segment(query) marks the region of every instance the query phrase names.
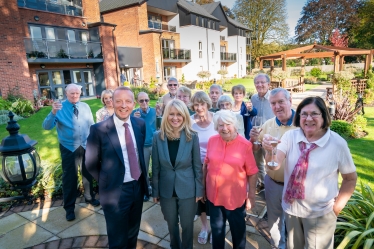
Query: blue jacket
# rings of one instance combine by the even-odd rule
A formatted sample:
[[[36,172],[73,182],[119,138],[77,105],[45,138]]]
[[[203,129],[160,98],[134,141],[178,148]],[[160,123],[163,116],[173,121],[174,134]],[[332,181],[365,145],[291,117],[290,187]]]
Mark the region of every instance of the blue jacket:
[[[252,129],[252,122],[251,124],[252,117],[257,115],[257,109],[253,107],[252,109],[253,110],[248,113],[250,114],[249,116],[245,116],[245,115],[247,112],[246,104],[243,101],[241,105],[240,113],[243,117],[244,124],[244,128],[245,132],[244,133],[247,140],[251,139],[250,138],[249,134],[251,129]]]

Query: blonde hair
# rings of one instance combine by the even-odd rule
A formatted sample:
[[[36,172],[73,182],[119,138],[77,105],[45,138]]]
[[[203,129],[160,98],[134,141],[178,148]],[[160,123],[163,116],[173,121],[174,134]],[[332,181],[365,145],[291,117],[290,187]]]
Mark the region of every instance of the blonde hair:
[[[101,94],[101,101],[104,106],[105,106],[104,97],[104,95],[110,95],[113,99],[113,91],[110,89],[106,90],[103,90]]]
[[[195,111],[193,106],[195,102],[200,103],[206,103],[207,105],[207,109],[209,110],[212,106],[212,102],[208,95],[208,94],[203,91],[198,91],[191,97],[190,104],[190,109],[193,111]]]
[[[169,124],[168,119],[168,117],[170,113],[171,108],[174,107],[182,116],[184,120],[179,130],[180,131],[184,130],[184,131],[186,135],[186,140],[189,141],[192,139],[192,134],[195,133],[192,129],[191,125],[192,126],[190,117],[189,112],[185,103],[180,100],[176,99],[173,99],[166,105],[161,123],[160,130],[160,137],[163,141],[166,134],[167,139],[168,138],[172,138],[173,136],[173,127]]]

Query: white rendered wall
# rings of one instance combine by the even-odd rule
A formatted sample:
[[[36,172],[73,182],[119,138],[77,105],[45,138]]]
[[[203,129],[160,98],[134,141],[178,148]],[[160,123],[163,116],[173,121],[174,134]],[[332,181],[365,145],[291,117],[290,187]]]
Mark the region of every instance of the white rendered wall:
[[[240,78],[246,75],[246,38],[241,36],[235,36],[230,36],[226,39],[228,42],[228,48],[226,52],[229,53],[235,53],[237,54],[236,58],[237,58],[236,62],[232,63],[229,64],[227,68],[228,72],[228,77],[234,77],[235,74],[238,78]]]

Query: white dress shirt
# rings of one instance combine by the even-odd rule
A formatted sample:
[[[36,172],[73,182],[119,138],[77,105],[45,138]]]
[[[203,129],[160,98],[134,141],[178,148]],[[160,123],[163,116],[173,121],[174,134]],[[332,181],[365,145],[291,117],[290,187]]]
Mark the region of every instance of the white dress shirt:
[[[114,119],[114,121],[118,136],[121,146],[121,148],[123,156],[125,168],[124,182],[129,182],[134,180],[131,176],[130,166],[129,161],[126,144],[125,137],[125,130],[124,123],[127,123],[131,134],[136,153],[139,167],[140,167],[139,156],[137,145],[134,132],[132,126],[131,122],[129,117],[127,121],[125,122],[121,120],[115,115],[113,115]],[[140,171],[141,173],[141,168]]]

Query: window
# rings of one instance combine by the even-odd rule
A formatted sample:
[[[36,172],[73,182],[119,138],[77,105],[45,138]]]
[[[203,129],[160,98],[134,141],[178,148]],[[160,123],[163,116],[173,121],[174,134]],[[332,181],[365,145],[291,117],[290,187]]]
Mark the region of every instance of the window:
[[[205,27],[205,19],[203,17],[201,20],[201,27]]]
[[[199,42],[199,50],[202,50],[202,42]]]
[[[152,15],[148,15],[148,27],[152,29],[161,29],[162,25],[161,17],[159,16]]]
[[[220,40],[225,41],[225,36],[220,36]]]
[[[199,58],[202,58],[202,42],[199,42]]]
[[[212,52],[212,59],[214,59],[214,52]]]
[[[195,21],[196,26],[200,25],[199,24],[199,17],[197,15]]]
[[[212,51],[215,51],[215,47],[213,42],[211,45],[212,45]]]
[[[215,31],[216,27],[216,23],[214,22],[212,22],[212,27]]]
[[[48,27],[45,28],[46,35],[46,39],[49,40],[55,40],[55,32],[54,28]]]
[[[211,27],[211,21],[209,19],[207,23],[208,25],[209,30]]]
[[[174,66],[168,66],[164,67],[164,80],[167,81],[169,81],[167,80],[171,77],[176,77],[176,67]]]

